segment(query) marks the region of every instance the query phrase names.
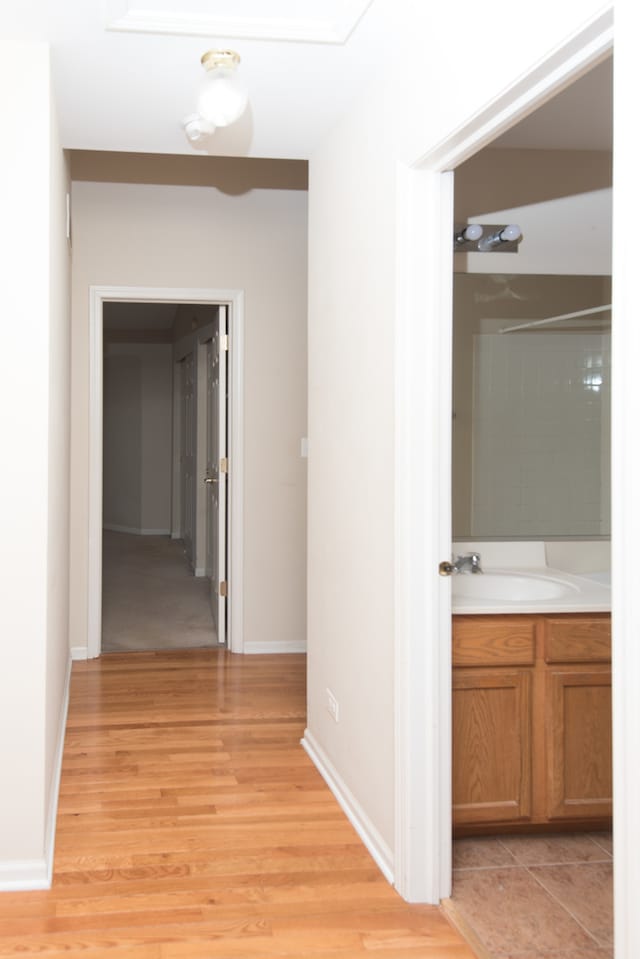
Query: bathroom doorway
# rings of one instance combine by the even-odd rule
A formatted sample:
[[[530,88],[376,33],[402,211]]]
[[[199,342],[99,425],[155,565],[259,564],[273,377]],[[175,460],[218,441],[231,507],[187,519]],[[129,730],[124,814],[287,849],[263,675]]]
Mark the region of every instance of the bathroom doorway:
[[[527,543],[543,545],[542,564],[581,576],[610,577],[610,473],[612,58],[607,59],[532,115],[455,169],[455,223],[519,224],[523,235],[517,254],[479,251],[471,244],[454,257],[452,500],[452,541],[492,554],[526,551]],[[490,957],[521,951],[534,958],[576,949],[609,956],[613,943],[613,851],[611,826],[611,777],[610,618],[603,612],[581,614],[578,626],[565,611],[554,622],[579,630],[590,617],[604,635],[597,664],[564,666],[582,682],[595,682],[586,709],[608,703],[606,717],[599,714],[598,729],[607,731],[595,789],[604,790],[591,825],[585,818],[576,832],[556,818],[538,827],[538,835],[523,835],[532,812],[527,793],[538,810],[545,802],[540,778],[557,773],[551,744],[529,752],[526,735],[518,744],[515,713],[509,725],[520,760],[511,796],[512,813],[499,800],[506,780],[495,786],[491,815],[474,808],[468,778],[455,776],[471,697],[475,711],[491,709],[477,679],[506,681],[493,689],[505,708],[534,709],[550,690],[515,659],[501,677],[495,663],[478,662],[473,670],[456,665],[456,629],[488,628],[488,617],[468,616],[456,604],[454,589],[453,803],[454,815],[453,890],[449,909],[481,954]],[[493,610],[495,629],[533,627],[532,645],[544,659],[545,617],[523,615],[533,607],[511,602]]]

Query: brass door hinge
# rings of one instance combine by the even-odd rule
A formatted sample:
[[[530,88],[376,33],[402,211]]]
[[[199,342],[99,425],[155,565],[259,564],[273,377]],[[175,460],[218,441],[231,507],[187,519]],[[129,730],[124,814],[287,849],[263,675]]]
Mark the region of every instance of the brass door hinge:
[[[227,474],[229,470],[228,471],[229,462],[227,457],[223,457],[220,461],[220,472]]]
[[[226,598],[228,593],[228,585],[226,580],[219,583],[219,595]]]

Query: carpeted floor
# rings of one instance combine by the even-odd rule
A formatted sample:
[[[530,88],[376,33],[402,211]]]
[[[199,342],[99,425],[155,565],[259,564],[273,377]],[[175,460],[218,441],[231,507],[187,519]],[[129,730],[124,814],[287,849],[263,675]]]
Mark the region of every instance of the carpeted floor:
[[[166,536],[141,536],[104,530],[103,535],[103,618],[102,651],[107,652],[134,650],[139,651],[217,646],[209,601],[209,583],[207,579],[194,577],[188,565],[181,542]]]

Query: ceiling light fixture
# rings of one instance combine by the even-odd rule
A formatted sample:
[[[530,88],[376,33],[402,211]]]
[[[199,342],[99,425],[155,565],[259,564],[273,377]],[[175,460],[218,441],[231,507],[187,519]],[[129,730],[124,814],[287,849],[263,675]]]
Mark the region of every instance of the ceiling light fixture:
[[[198,90],[196,108],[197,112],[186,117],[182,123],[188,139],[194,144],[211,135],[217,127],[224,127],[236,122],[245,110],[248,102],[248,94],[236,76],[237,68],[240,62],[240,56],[233,50],[209,50],[201,56],[201,63],[207,73]]]

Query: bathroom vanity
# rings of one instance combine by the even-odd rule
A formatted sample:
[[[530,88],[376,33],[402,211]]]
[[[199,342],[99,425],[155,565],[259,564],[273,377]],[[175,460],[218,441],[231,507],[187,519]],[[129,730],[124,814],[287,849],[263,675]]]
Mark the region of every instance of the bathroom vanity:
[[[612,811],[611,740],[611,631],[609,614],[572,614],[548,616],[514,615],[453,616],[453,820],[457,835],[505,830],[505,826],[547,829],[563,824],[568,830],[587,825],[597,828],[609,824]]]
[[[453,819],[455,835],[609,828],[612,814],[611,701],[611,642],[610,589],[599,582],[538,566],[535,570],[486,570],[487,575],[461,574],[453,585]],[[509,596],[511,578],[514,584],[517,599]]]

